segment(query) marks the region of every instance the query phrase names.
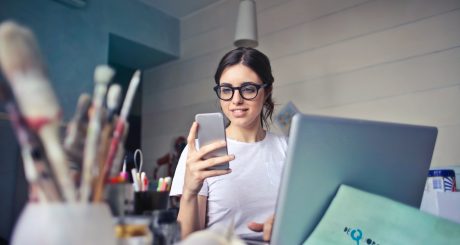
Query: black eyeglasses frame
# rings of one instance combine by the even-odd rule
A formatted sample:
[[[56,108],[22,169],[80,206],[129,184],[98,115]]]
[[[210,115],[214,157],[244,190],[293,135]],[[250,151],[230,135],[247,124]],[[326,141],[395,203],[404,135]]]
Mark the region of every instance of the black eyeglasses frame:
[[[269,84],[265,83],[261,84],[251,83],[253,82],[248,82],[246,83],[242,84],[244,85],[238,87],[234,87],[226,85],[222,86],[219,84],[213,87],[213,89],[219,99],[224,101],[228,101],[232,100],[235,93],[235,90],[238,90],[239,93],[242,98],[249,101],[254,99],[257,97],[258,93],[261,88],[265,88],[269,86]],[[254,86],[256,89],[256,93],[254,97],[249,99],[245,98],[241,91],[242,87],[243,88],[247,86]],[[219,90],[221,87],[225,87],[230,89],[232,90],[232,94],[229,99],[223,99],[220,97]]]

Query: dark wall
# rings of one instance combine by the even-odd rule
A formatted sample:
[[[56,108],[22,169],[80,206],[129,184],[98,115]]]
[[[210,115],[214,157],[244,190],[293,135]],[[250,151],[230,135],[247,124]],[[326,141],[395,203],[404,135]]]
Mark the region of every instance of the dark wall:
[[[112,43],[120,43],[119,39],[144,47],[143,54],[138,52],[138,48],[128,44],[111,51],[123,54],[130,53],[137,53],[137,57],[125,57],[132,60],[131,63],[138,60],[142,60],[149,54],[149,50],[156,54],[160,52],[166,54],[156,64],[172,57],[177,57],[179,53],[179,20],[143,4],[139,1],[127,0],[89,0],[87,6],[82,9],[71,8],[51,0],[1,0],[0,7],[0,21],[12,19],[31,28],[36,35],[48,66],[53,86],[58,91],[57,95],[64,110],[65,119],[70,118],[80,93],[85,92],[92,92],[93,84],[92,80],[94,67],[99,64],[107,64],[109,60],[109,40],[111,35],[117,37]],[[120,55],[112,55],[113,59],[124,60]],[[140,63],[136,63],[141,68],[149,68]],[[151,58],[143,62],[148,62]]]
[[[19,149],[17,144],[9,122],[5,120],[0,120],[0,148],[2,153],[0,153],[0,237],[7,238],[11,232],[13,221],[16,215],[14,211],[17,205],[23,205],[21,204],[17,204],[15,196],[16,196],[17,179],[18,169],[20,168]]]

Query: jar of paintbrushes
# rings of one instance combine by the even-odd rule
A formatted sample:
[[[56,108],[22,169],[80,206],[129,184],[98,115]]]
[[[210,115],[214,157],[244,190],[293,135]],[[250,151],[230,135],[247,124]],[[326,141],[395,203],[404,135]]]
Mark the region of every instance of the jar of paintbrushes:
[[[30,202],[26,205],[14,230],[12,244],[114,244],[116,240],[113,218],[104,196],[109,182],[114,178],[118,178],[124,155],[124,143],[129,127],[127,119],[135,93],[140,81],[141,71],[134,72],[123,102],[121,87],[115,84],[109,85],[116,71],[106,65],[97,66],[94,73],[94,90],[92,95],[82,94],[79,98],[76,110],[73,117],[66,125],[66,134],[61,136],[62,118],[62,111],[52,87],[48,74],[33,33],[27,28],[10,21],[0,23],[0,68],[7,83],[0,82],[0,96],[20,145],[26,178],[32,190]]]

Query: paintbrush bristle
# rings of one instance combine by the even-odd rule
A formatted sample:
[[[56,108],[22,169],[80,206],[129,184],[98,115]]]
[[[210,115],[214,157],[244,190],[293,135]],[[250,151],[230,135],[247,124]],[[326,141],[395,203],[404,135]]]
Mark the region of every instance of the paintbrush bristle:
[[[44,70],[42,60],[37,43],[31,31],[11,21],[7,21],[0,25],[0,63],[7,79],[11,79],[12,74],[20,70],[26,70],[34,68],[42,73]]]
[[[32,32],[27,28],[19,25],[13,22],[5,22],[0,25],[0,64],[7,80],[11,87],[22,113],[28,118],[46,117],[58,120],[60,109],[53,91],[47,77],[37,43]]]
[[[86,116],[89,109],[91,105],[91,99],[90,95],[86,93],[82,93],[79,97],[77,104],[76,112],[74,116],[75,116],[74,120],[80,120]]]
[[[109,89],[108,91],[107,98],[107,106],[109,110],[116,110],[119,105],[121,96],[121,90],[122,92],[121,86],[117,84],[113,84]]]
[[[136,70],[131,79],[125,98],[120,115],[120,117],[126,120],[128,116],[135,93],[140,82],[141,71],[140,70]]]
[[[100,65],[96,67],[94,75],[94,79],[95,83],[108,84],[113,77],[115,73],[115,72],[112,68],[106,65]]]

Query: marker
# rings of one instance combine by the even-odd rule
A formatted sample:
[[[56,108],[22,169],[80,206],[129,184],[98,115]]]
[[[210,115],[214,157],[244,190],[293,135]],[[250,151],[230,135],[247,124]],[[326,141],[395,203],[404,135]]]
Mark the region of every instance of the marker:
[[[164,190],[165,191],[169,191],[171,186],[171,177],[169,176],[165,178],[166,186]]]
[[[160,191],[162,191],[162,192],[166,191],[167,187],[167,178],[169,177],[165,177],[164,179],[163,177],[163,180]]]
[[[157,192],[160,192],[163,184],[164,180],[161,176],[158,181]]]
[[[134,189],[136,192],[140,191],[139,185],[140,183],[138,182],[140,182],[138,178],[137,170],[134,168],[132,168],[131,171],[133,182]]]
[[[141,178],[142,186],[141,191],[147,191],[148,189],[148,180],[146,176],[145,172],[142,172],[141,174]]]
[[[128,172],[126,170],[126,157],[124,160],[122,172],[121,170],[120,175],[122,177],[124,181],[127,181],[128,179]]]

